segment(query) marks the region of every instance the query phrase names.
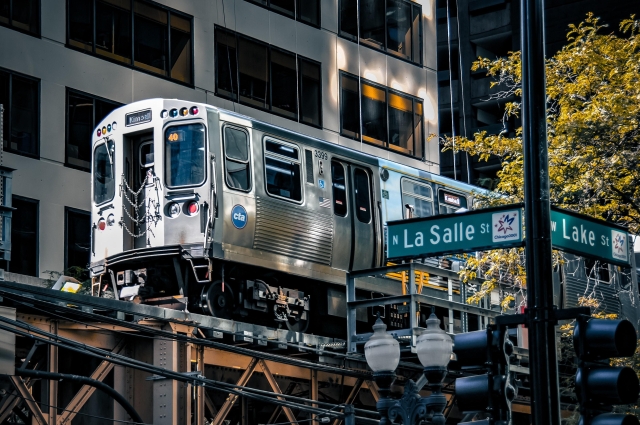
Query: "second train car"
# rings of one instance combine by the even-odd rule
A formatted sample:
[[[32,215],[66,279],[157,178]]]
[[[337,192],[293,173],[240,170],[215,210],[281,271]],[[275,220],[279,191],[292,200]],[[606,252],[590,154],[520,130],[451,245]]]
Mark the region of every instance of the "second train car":
[[[422,216],[454,212],[471,206],[473,191],[479,188],[288,130],[208,105],[178,100],[150,99],[123,106],[111,112],[93,132],[92,183],[92,236],[90,268],[95,296],[112,289],[118,298],[161,305],[180,302],[191,311],[203,311],[222,318],[252,316],[254,320],[273,320],[295,331],[305,331],[310,323],[310,309],[320,322],[311,325],[314,331],[326,330],[339,308],[333,294],[344,293],[345,272],[378,267],[385,264],[384,223],[411,215]]]

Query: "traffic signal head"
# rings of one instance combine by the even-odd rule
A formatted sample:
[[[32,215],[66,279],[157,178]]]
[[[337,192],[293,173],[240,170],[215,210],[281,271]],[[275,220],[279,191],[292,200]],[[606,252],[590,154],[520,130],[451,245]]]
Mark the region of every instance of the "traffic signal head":
[[[627,320],[613,320],[591,319],[587,321],[579,321],[576,325],[574,331],[574,345],[578,356],[585,360],[599,360],[614,357],[629,357],[634,355],[637,344],[637,337],[636,332],[632,324]]]
[[[578,318],[574,331],[574,344],[578,360],[578,370],[576,376],[576,393],[579,398],[581,417],[579,425],[639,425],[640,423],[635,416],[609,413],[614,405],[636,403],[640,390],[640,383],[634,370],[628,367],[610,367],[607,359],[614,357],[629,357],[634,355],[637,343],[637,334],[632,324],[626,320],[611,320],[593,319],[583,316]]]

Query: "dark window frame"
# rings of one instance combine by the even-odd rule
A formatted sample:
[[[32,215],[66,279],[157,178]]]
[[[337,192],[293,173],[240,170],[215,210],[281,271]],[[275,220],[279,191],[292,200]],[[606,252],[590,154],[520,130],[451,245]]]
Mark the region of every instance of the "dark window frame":
[[[66,272],[70,267],[68,263],[69,239],[69,227],[68,222],[69,216],[69,212],[76,214],[86,215],[89,219],[89,224],[91,224],[91,212],[71,207],[65,206],[64,217],[64,272]],[[91,262],[90,257],[91,255],[90,250],[87,253],[88,260],[87,265]],[[87,232],[89,235],[90,227],[88,227]],[[89,239],[89,240],[91,244],[91,239]]]
[[[417,8],[420,18],[419,33],[420,43],[419,56],[418,60],[405,58],[389,50],[387,46],[388,20],[385,15],[384,35],[385,34],[384,48],[377,48],[370,43],[362,42],[360,36],[360,16],[357,16],[356,28],[358,33],[355,38],[341,30],[342,14],[340,5],[343,0],[339,0],[338,5],[338,36],[345,39],[376,51],[381,52],[396,59],[422,67],[424,63],[424,45],[423,41],[424,35],[424,25],[422,11],[422,5],[410,0],[397,0],[411,5],[411,15],[413,16],[414,12],[414,8]],[[385,12],[387,9],[387,0],[385,0]],[[350,0],[359,3],[362,0]],[[413,33],[412,35],[412,51],[413,49]],[[360,11],[360,7],[358,3],[357,10]]]
[[[225,124],[222,129],[222,134],[223,138],[222,143],[223,156],[224,164],[223,162],[224,170],[224,178],[227,188],[241,192],[248,193],[253,190],[253,179],[252,152],[252,148],[250,134],[248,130],[240,126],[229,124]],[[248,164],[248,170],[249,184],[246,190],[237,188],[230,185],[227,179],[227,164],[226,166],[227,157],[225,145],[225,134],[227,127],[239,131],[243,132],[247,135],[248,158],[246,163]],[[232,158],[228,158],[232,161],[240,163],[242,162]]]
[[[236,71],[235,80],[237,87],[231,87],[236,96],[236,100],[231,96],[221,93],[218,89],[218,63],[219,65],[217,42],[214,35],[215,76],[214,80],[215,84],[215,89],[214,94],[218,97],[246,106],[270,113],[274,115],[316,128],[322,129],[323,121],[322,94],[323,96],[322,75],[322,63],[320,62],[287,50],[274,46],[259,40],[228,29],[219,25],[215,25],[214,34],[218,31],[225,32],[236,37]],[[253,104],[240,101],[240,66],[238,57],[239,47],[239,41],[241,38],[249,41],[253,43],[264,45],[267,49],[267,64],[269,71],[268,81],[269,87],[269,107],[265,108],[261,108]],[[297,107],[296,118],[294,119],[289,116],[274,111],[272,105],[273,100],[271,95],[272,91],[271,56],[272,49],[287,54],[294,55],[296,59],[296,75]],[[317,65],[320,71],[319,90],[319,125],[315,125],[301,120],[301,115],[300,110],[302,102],[302,94],[300,90],[301,79],[300,76],[300,60],[303,60],[313,65]],[[233,76],[231,80],[233,83]]]
[[[70,49],[87,54],[94,57],[150,75],[192,88],[196,87],[194,79],[195,74],[194,69],[195,52],[194,45],[194,20],[193,16],[177,10],[149,0],[130,0],[131,26],[131,59],[129,64],[110,58],[106,56],[97,54],[95,50],[96,40],[96,0],[85,0],[92,2],[93,12],[92,20],[93,36],[91,51],[74,46],[70,44],[70,22],[69,15],[70,11],[69,0],[66,0],[66,37],[65,46]],[[171,60],[171,16],[174,14],[190,22],[190,51],[191,59],[190,82],[185,82],[171,77],[170,68],[167,76],[162,75],[146,69],[142,67],[135,66],[135,27],[134,23],[135,19],[134,1],[139,1],[167,11],[167,57]]]
[[[16,199],[17,200],[35,205],[36,220],[35,233],[36,234],[35,239],[35,266],[34,277],[39,277],[39,248],[40,226],[39,217],[40,219],[40,200],[30,198],[18,195],[12,195],[12,205],[14,205]],[[12,260],[7,261],[9,262],[3,261],[3,266],[7,268],[7,271],[14,273],[19,273],[12,270],[11,265]],[[12,229],[12,240],[15,240],[13,233],[14,226]]]
[[[389,134],[390,129],[389,124],[389,94],[394,94],[403,97],[410,98],[415,106],[415,102],[424,103],[424,99],[405,93],[399,91],[357,76],[353,74],[340,70],[338,80],[339,87],[340,129],[340,135],[344,137],[374,146],[396,154],[415,159],[421,160],[425,160],[425,142],[424,137],[420,140],[422,156],[408,154],[390,147]],[[362,111],[362,85],[363,83],[385,91],[386,95],[386,117],[387,141],[382,145],[363,140],[362,130],[362,112],[360,112],[359,123],[359,132],[358,137],[354,137],[343,132],[342,90],[342,76],[358,80],[358,95],[360,111]],[[420,124],[421,134],[424,134],[424,106],[421,116],[414,111],[412,111],[413,119],[412,133],[415,134],[416,125],[415,118],[417,114],[421,117]],[[416,141],[414,135],[414,151]]]
[[[37,38],[41,38],[42,14],[41,0],[36,0],[37,5],[38,9],[37,18],[37,29],[35,32],[26,30],[12,25],[13,17],[13,2],[20,1],[22,0],[9,0],[9,23],[4,23],[0,22],[0,26],[2,26]]]
[[[11,114],[13,110],[12,101],[13,103],[13,77],[17,76],[24,79],[30,80],[37,84],[37,97],[36,138],[36,153],[32,154],[15,150],[10,147],[3,147],[4,151],[14,154],[36,159],[40,159],[41,124],[41,80],[37,78],[17,72],[4,68],[0,67],[0,71],[9,74],[9,91],[8,95],[9,101],[9,105],[4,105],[4,114],[5,118],[8,122],[8,126],[4,126],[4,134],[10,145],[11,139]],[[1,139],[0,143],[4,143]]]
[[[263,153],[264,183],[265,193],[270,197],[292,203],[302,205],[305,200],[305,185],[303,182],[303,178],[305,170],[305,165],[302,156],[301,157],[303,149],[297,144],[270,136],[264,136],[262,142]],[[290,198],[270,193],[268,187],[267,175],[266,158],[269,157],[296,164],[300,166],[299,178],[298,182],[300,191],[300,201]],[[298,153],[298,158],[296,159],[278,154],[271,151],[267,151],[266,147],[267,141],[296,149]]]
[[[68,162],[69,155],[68,151],[69,147],[70,125],[69,114],[69,98],[70,94],[74,94],[91,98],[93,103],[92,110],[93,115],[92,117],[93,121],[92,130],[96,128],[97,124],[96,119],[96,100],[116,105],[116,108],[125,105],[120,103],[95,95],[68,87],[66,87],[65,100],[65,160],[64,165],[66,167],[88,172],[91,172],[91,160],[89,158],[90,166],[87,168],[72,164]],[[90,150],[92,153],[94,145],[90,145]],[[91,137],[87,142],[90,144],[92,143]]]
[[[310,26],[319,29],[321,28],[322,19],[321,16],[321,4],[322,0],[317,0],[318,25],[301,19],[300,14],[300,3],[306,0],[295,0],[295,7],[294,16],[292,16],[275,8],[270,6],[271,0],[263,0],[268,3],[267,5],[263,4],[260,0],[245,0],[255,5],[291,19],[295,19],[296,21]]]

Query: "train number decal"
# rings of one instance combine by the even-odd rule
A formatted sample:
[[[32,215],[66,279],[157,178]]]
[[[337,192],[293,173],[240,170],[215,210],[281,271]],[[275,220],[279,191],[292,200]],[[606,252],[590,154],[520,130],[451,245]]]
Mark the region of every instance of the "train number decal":
[[[238,229],[242,229],[246,226],[248,219],[247,213],[244,207],[240,205],[235,205],[231,212],[231,216],[232,224]]]
[[[319,150],[316,149],[315,152],[315,157],[320,159],[321,160],[328,160],[328,155],[326,152]]]

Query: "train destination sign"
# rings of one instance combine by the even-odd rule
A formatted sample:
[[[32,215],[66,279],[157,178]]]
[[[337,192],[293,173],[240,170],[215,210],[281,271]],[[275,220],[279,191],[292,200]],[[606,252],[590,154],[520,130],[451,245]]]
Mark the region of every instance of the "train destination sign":
[[[597,257],[605,262],[625,266],[630,266],[628,232],[625,228],[580,214],[560,209],[555,207],[551,207],[551,218],[552,244],[554,248],[578,255],[593,257]]]
[[[388,235],[387,246],[389,259],[426,257],[446,254],[523,246],[522,218],[523,208],[522,204],[517,204],[502,207],[490,208],[457,214],[393,221],[388,223]]]

